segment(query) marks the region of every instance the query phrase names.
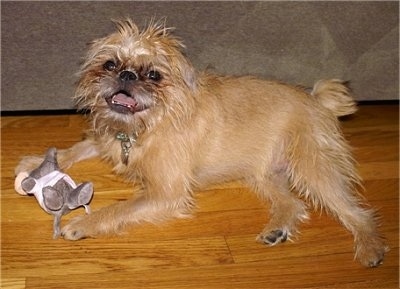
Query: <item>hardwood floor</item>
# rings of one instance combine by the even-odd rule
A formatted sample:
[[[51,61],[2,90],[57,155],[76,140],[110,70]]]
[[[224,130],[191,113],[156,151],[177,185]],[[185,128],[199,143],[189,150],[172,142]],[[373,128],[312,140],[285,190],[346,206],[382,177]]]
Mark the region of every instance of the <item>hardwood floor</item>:
[[[275,247],[268,248],[255,242],[255,237],[267,221],[267,209],[246,189],[235,183],[218,185],[198,194],[198,207],[192,219],[171,221],[161,226],[146,224],[130,229],[120,236],[89,239],[73,242],[52,239],[52,217],[44,212],[33,197],[20,196],[13,190],[14,168],[21,156],[32,154],[42,154],[50,145],[65,149],[80,140],[85,126],[83,117],[79,115],[1,117],[2,138],[1,157],[1,288],[228,288],[399,288],[399,140],[398,105],[369,105],[361,107],[358,113],[343,122],[346,137],[354,147],[354,151],[365,186],[365,195],[382,217],[382,231],[387,238],[391,249],[380,268],[366,269],[353,259],[353,237],[340,225],[324,213],[313,213],[310,221],[301,226],[301,233],[294,240]],[[95,187],[95,195],[90,206],[94,209],[131,197],[131,186],[118,177],[112,174],[109,166],[96,159],[79,163],[67,172],[78,182],[93,180]],[[64,223],[73,216],[84,214],[84,209],[79,209],[62,218]]]

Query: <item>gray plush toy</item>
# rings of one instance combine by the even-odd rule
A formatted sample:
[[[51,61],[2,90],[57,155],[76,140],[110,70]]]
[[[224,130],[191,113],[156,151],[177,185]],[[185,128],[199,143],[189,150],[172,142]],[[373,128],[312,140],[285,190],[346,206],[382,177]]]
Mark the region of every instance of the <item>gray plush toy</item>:
[[[53,227],[54,231],[53,238],[55,239],[60,236],[60,222],[62,216],[81,206],[85,207],[86,213],[90,213],[90,209],[88,205],[93,195],[93,185],[89,181],[78,185],[66,174],[60,170],[57,160],[57,152],[55,148],[50,148],[47,152],[44,160],[38,167],[28,174],[27,172],[22,172],[16,177],[15,186],[17,192],[23,195],[34,195],[42,208],[48,213],[54,215],[54,223]]]

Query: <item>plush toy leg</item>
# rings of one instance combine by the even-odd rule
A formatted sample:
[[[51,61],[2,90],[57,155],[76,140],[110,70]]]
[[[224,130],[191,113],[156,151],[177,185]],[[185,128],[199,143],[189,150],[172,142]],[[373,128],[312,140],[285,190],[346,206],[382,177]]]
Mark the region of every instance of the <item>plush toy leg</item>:
[[[56,215],[54,216],[53,229],[53,239],[57,239],[60,235],[61,233],[60,226],[61,220],[61,216]]]
[[[85,210],[86,214],[90,214],[91,213],[91,209],[90,209],[89,205],[84,205]]]

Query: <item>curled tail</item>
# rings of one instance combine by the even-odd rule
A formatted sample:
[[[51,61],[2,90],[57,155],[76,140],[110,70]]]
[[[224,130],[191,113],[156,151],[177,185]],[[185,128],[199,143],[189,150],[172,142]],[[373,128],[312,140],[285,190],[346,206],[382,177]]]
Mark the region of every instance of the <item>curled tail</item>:
[[[312,96],[316,97],[320,104],[331,111],[334,115],[338,117],[352,114],[357,111],[356,103],[353,98],[350,92],[350,88],[349,88],[344,81],[336,79],[332,79],[330,80],[321,80],[316,82],[311,93]]]

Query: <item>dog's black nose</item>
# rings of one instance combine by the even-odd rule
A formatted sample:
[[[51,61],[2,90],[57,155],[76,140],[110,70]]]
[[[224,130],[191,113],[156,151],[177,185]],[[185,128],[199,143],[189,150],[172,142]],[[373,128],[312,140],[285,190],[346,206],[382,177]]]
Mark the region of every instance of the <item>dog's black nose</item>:
[[[134,72],[125,70],[120,73],[119,78],[123,81],[132,81],[137,79],[137,76]]]

